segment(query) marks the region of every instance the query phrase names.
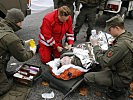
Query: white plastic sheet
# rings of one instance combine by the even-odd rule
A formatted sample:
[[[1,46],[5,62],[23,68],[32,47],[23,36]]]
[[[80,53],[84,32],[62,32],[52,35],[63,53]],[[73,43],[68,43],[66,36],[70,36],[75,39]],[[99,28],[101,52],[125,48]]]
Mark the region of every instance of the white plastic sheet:
[[[102,50],[107,50],[108,48],[108,44],[111,44],[109,43],[115,39],[109,34],[101,31],[99,31],[98,34],[98,38],[99,46],[100,46]]]
[[[54,0],[31,0],[31,8],[30,6],[31,9],[31,13],[37,13],[45,10],[49,8],[54,6],[53,1]]]
[[[44,93],[42,94],[42,98],[46,99],[50,99],[54,98],[54,94],[55,95],[53,91],[50,93]]]

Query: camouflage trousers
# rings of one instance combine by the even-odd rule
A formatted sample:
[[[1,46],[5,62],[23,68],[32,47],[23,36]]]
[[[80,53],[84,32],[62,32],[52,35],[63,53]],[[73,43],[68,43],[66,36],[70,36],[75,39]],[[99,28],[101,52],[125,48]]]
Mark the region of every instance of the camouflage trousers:
[[[26,100],[27,97],[30,91],[30,88],[26,86],[21,85],[13,83],[13,81],[11,77],[10,78],[9,80],[5,71],[6,67],[6,65],[0,64],[0,100]]]
[[[118,88],[123,88],[124,87],[125,88],[129,86],[125,84],[121,81],[120,77],[113,72],[109,69],[105,69],[107,70],[96,72],[92,72],[86,73],[84,76],[84,81],[85,79],[86,83],[90,84],[88,83],[94,83],[99,85],[104,86],[112,87],[117,89]]]
[[[77,35],[79,32],[83,24],[86,22],[88,26],[88,28],[86,32],[87,36],[87,38],[89,38],[91,34],[91,30],[93,29],[95,23],[96,13],[97,8],[95,7],[91,8],[93,7],[89,7],[83,6],[80,10],[80,12],[78,16],[77,17],[75,26],[74,31],[74,35]]]
[[[12,85],[12,81],[9,81],[5,72],[5,68],[3,67],[6,67],[2,64],[0,64],[0,96],[4,94],[9,91]]]

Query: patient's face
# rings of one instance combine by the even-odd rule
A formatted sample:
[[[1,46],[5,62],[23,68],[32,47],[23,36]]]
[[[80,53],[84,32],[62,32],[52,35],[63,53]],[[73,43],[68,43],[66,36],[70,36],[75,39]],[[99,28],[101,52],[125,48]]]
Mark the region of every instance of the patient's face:
[[[71,64],[71,57],[67,56],[64,56],[61,60],[61,65],[66,65]]]

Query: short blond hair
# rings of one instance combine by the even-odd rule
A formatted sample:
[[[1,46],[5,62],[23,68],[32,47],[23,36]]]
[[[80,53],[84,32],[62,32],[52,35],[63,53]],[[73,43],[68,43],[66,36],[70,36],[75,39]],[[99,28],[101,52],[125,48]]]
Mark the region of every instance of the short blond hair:
[[[59,8],[58,11],[60,16],[67,16],[71,15],[71,11],[69,7],[67,6],[63,6]]]

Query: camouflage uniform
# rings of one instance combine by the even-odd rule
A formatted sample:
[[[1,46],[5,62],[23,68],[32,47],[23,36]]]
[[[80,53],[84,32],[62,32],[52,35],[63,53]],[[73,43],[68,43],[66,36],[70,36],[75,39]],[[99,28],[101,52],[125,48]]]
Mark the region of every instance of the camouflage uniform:
[[[60,7],[65,5],[69,7],[71,10],[72,15],[71,13],[72,17],[73,19],[74,17],[74,5],[73,4],[75,1],[76,11],[79,11],[79,7],[80,3],[79,1],[81,0],[53,0],[54,4],[54,9],[56,9]]]
[[[54,9],[60,8],[58,6],[58,4],[59,0],[53,0],[54,4]]]
[[[21,22],[24,18],[24,16],[18,15],[16,13],[19,13],[15,11],[16,19],[13,18],[12,15],[14,12],[8,15],[8,12],[7,15],[9,17],[4,18],[6,19],[1,20],[0,25],[0,96],[6,93],[11,87],[11,85],[7,77],[6,70],[8,61],[10,60],[10,56],[12,56],[17,59],[17,60],[22,62],[27,60],[33,57],[33,55],[34,55],[32,51],[26,51],[26,49],[24,48],[22,40],[20,40],[18,36],[13,32],[16,31],[22,28],[20,28],[20,27],[16,25],[17,22]]]
[[[119,90],[130,87],[129,86],[129,83],[132,82],[133,78],[133,51],[131,51],[131,50],[127,44],[126,40],[127,41],[130,41],[128,42],[133,43],[133,37],[132,33],[125,31],[125,32],[118,36],[116,38],[113,42],[113,44],[104,54],[103,52],[98,45],[96,46],[94,46],[94,52],[96,60],[101,66],[103,70],[99,72],[93,72],[87,73],[84,77],[85,81],[88,82],[97,83],[95,84],[104,85],[113,88],[115,90]],[[112,24],[116,23],[112,21],[107,24],[106,23],[106,27],[110,28]],[[118,21],[117,19],[116,21]],[[132,47],[133,49],[133,46]]]
[[[91,30],[92,30],[95,23],[96,14],[98,5],[99,7],[99,9],[100,11],[104,9],[104,4],[105,4],[104,0],[80,0],[80,1],[82,5],[82,9],[81,7],[80,12],[78,16],[77,17],[75,26],[74,30],[75,40],[76,42],[76,37],[80,30],[82,26],[86,20],[87,19],[88,28],[86,33],[87,35],[86,41],[88,41],[91,34]]]

